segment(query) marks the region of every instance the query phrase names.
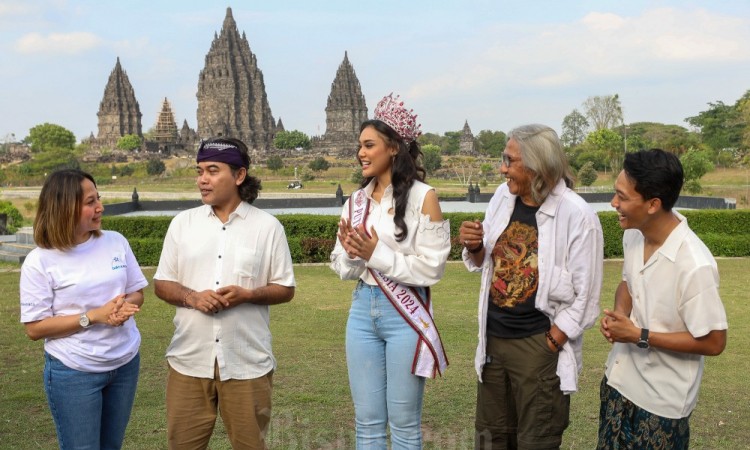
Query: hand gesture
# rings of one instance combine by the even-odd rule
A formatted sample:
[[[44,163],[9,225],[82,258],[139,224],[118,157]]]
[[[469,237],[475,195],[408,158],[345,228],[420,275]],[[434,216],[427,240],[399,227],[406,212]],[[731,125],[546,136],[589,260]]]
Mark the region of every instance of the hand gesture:
[[[245,302],[249,295],[248,294],[249,289],[246,289],[236,285],[231,285],[223,287],[216,290],[216,293],[222,296],[226,303],[225,309],[231,308]]]
[[[88,313],[90,318],[93,323],[105,323],[110,326],[116,327],[121,326],[131,317],[141,310],[137,305],[125,301],[124,299],[126,294],[120,294],[99,308],[92,310]]]
[[[474,250],[479,248],[483,243],[484,232],[482,224],[478,219],[473,221],[463,221],[459,229],[459,243],[469,250]]]
[[[636,342],[640,335],[640,331],[629,318],[622,313],[605,309],[603,312],[604,314],[600,322],[600,331],[607,341],[611,343],[618,342],[629,343]]]
[[[231,306],[230,305],[229,301],[216,291],[209,290],[205,290],[200,292],[192,292],[185,297],[185,301],[186,305],[207,314],[213,314]]]
[[[337,236],[347,254],[351,258],[359,257],[365,260],[369,260],[373,253],[379,240],[377,233],[372,226],[370,230],[370,235],[368,235],[362,223],[355,228],[351,226],[351,222],[347,219],[342,219],[339,223],[339,229]]]

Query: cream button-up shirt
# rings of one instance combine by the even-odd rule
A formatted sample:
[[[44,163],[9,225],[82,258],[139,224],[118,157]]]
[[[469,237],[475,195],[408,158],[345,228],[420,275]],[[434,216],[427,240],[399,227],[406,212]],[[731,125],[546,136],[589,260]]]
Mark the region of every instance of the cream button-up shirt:
[[[222,223],[208,204],[179,213],[172,221],[166,235],[159,265],[153,279],[174,281],[196,291],[235,285],[251,289],[273,284],[291,287],[295,286],[292,261],[283,227],[275,217],[245,202],[241,202],[226,223]],[[245,303],[212,315],[193,309],[177,307],[174,319],[175,332],[166,354],[170,366],[183,375],[202,378],[214,378],[214,363],[217,361],[221,380],[258,378],[275,369],[276,363],[271,346],[269,306]]]
[[[644,238],[639,230],[626,230],[623,237],[624,258],[623,275],[632,299],[631,319],[636,326],[656,332],[675,332],[688,331],[695,337],[704,336],[713,330],[724,330],[728,328],[727,317],[719,295],[719,274],[715,260],[708,249],[689,227],[685,218],[676,211],[674,213],[681,221],[658,250],[644,263]],[[607,383],[639,407],[659,416],[675,419],[687,417],[695,407],[703,371],[704,359],[702,355],[672,352],[654,348],[642,349],[631,343],[614,343],[606,364]]]

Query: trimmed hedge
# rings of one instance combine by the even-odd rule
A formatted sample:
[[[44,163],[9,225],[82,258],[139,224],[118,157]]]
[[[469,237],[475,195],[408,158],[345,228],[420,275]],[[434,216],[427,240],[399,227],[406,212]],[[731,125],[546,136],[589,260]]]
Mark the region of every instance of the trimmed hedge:
[[[687,219],[690,226],[703,241],[715,256],[734,257],[750,257],[750,210],[686,210],[681,212]],[[295,263],[312,263],[327,262],[335,243],[338,220],[337,216],[298,214],[276,216],[285,229],[292,258]],[[103,222],[103,228],[120,232],[127,238],[140,264],[144,266],[154,266],[158,264],[164,237],[172,218],[165,216],[151,217],[147,216],[131,217],[107,216]],[[622,258],[622,231],[619,226],[616,211],[598,212],[603,231],[605,258]],[[450,220],[451,244],[450,260],[461,260],[461,248],[457,238],[460,225],[463,221],[483,220],[484,213],[444,213],[445,217]]]

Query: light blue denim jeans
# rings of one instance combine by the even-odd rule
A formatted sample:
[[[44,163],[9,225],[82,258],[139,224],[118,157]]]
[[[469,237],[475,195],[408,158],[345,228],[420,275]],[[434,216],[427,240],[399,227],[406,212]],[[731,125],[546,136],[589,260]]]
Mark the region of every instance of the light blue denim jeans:
[[[386,450],[386,425],[390,427],[392,450],[422,449],[421,414],[425,379],[411,374],[418,335],[401,316],[378,286],[370,286],[360,281],[353,293],[346,334],[346,348],[349,379],[355,410],[356,449],[361,450]]]
[[[123,366],[111,371],[100,373],[83,372],[67,367],[59,360],[45,352],[44,381],[49,407],[55,423],[60,450],[74,449],[78,450],[121,449],[134,400],[138,379],[140,360],[140,354]]]

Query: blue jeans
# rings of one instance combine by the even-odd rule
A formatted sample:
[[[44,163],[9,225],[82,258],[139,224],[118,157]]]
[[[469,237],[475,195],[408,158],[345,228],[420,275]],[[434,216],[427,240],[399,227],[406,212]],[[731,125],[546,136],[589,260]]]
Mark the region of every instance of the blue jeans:
[[[100,373],[82,372],[65,366],[62,362],[45,352],[44,383],[49,406],[55,423],[60,450],[75,449],[85,450],[116,449],[121,448],[134,400],[138,379],[140,360],[140,354],[123,366],[111,371]]]
[[[386,424],[390,427],[392,446],[393,450],[422,448],[421,413],[425,379],[411,374],[418,335],[401,316],[378,286],[370,286],[360,281],[354,291],[346,332],[346,349],[350,387],[355,409],[356,448],[360,450],[386,450]]]

